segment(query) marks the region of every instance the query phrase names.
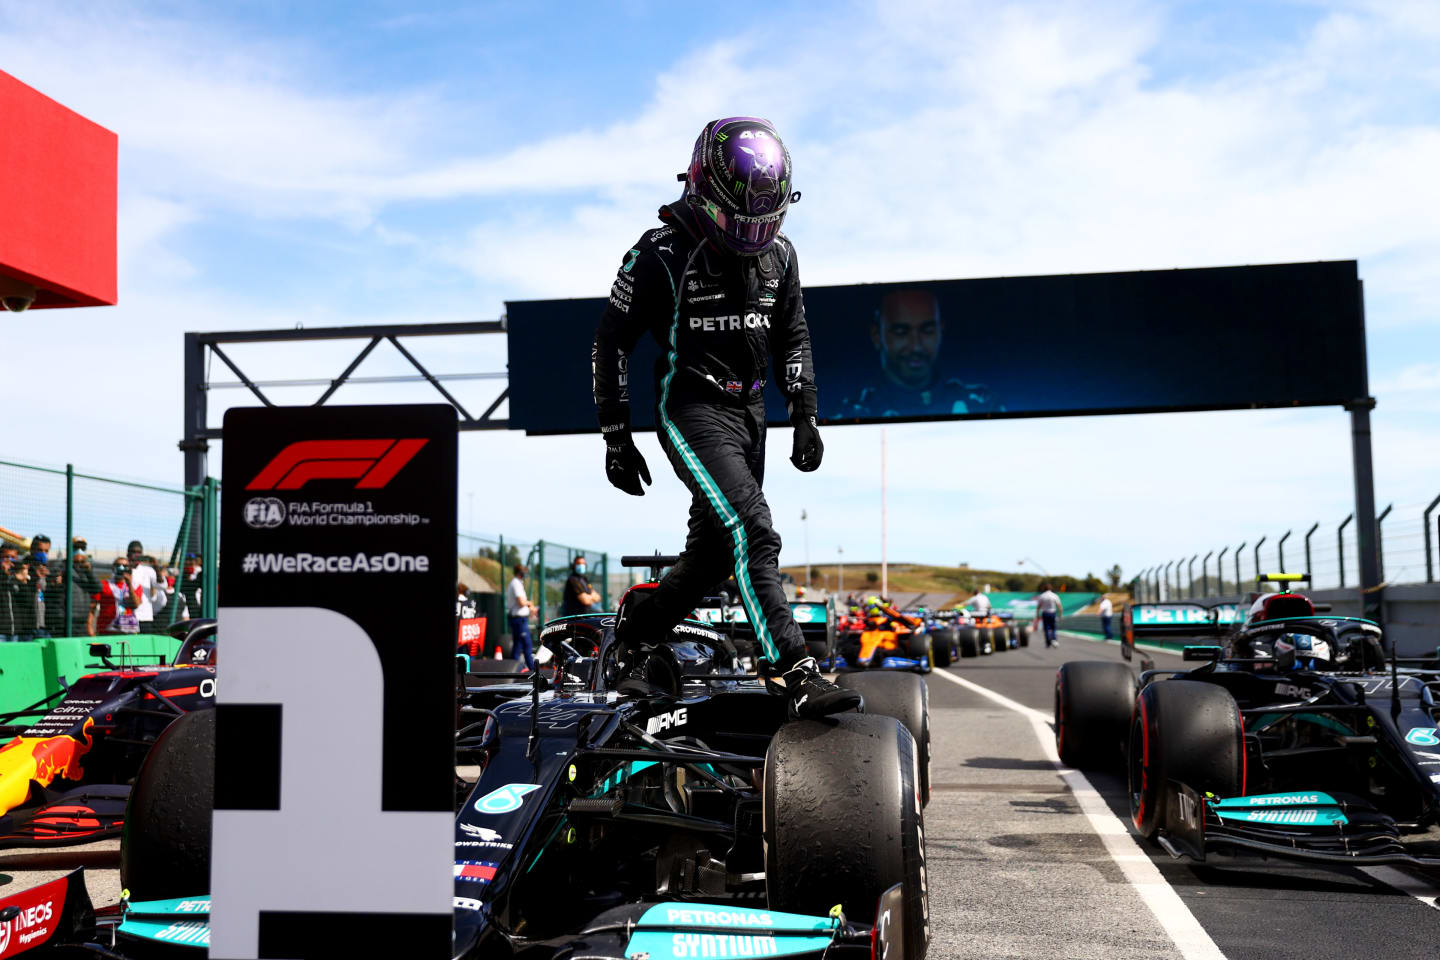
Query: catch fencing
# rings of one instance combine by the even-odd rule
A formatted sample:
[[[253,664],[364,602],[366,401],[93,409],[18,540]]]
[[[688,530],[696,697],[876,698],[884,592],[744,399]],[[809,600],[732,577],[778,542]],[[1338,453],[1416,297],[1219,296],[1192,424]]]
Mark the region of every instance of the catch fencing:
[[[185,602],[168,603],[155,617],[158,630],[185,616],[213,616],[217,598],[214,583],[218,545],[218,484],[213,480],[189,490],[79,471],[71,463],[62,468],[0,460],[0,542],[18,548],[19,558],[8,577],[19,576],[32,591],[41,576],[45,580],[46,623],[23,623],[29,632],[42,631],[54,636],[92,636],[93,626],[84,588],[90,576],[104,579],[132,541],[140,541],[143,555],[181,581],[186,566],[197,567],[195,589],[189,591],[200,609],[190,610]],[[49,539],[48,552],[37,542],[41,537]],[[44,566],[38,563],[37,551],[46,553]],[[187,553],[195,556],[187,565]]]
[[[193,610],[188,603],[171,603],[155,617],[157,633],[186,615],[214,617],[218,603],[219,508],[221,489],[215,478],[188,489],[92,473],[68,464],[64,468],[0,460],[0,542],[18,548],[20,567],[35,550],[37,538],[48,538],[46,625],[27,623],[14,634],[46,632],[55,637],[93,635],[93,621],[86,593],[64,588],[66,584],[85,585],[89,573],[103,580],[110,576],[115,560],[125,558],[130,541],[140,541],[143,555],[177,578],[177,595],[187,566],[198,567]],[[461,533],[457,539],[458,576],[482,601],[498,635],[506,627],[501,598],[514,564],[528,568],[527,593],[539,608],[540,622],[559,613],[565,582],[578,555],[588,558],[587,576],[601,596],[600,608],[610,610],[615,586],[609,552],[550,541]]]
[[[1313,590],[1359,588],[1359,548],[1353,513],[1346,517],[1318,520],[1225,543],[1147,567],[1133,581],[1134,596],[1145,602],[1215,598],[1251,591],[1259,574],[1270,572],[1309,573]],[[1429,502],[1391,503],[1376,515],[1381,562],[1381,582],[1386,585],[1434,583],[1440,572],[1440,495]]]
[[[583,556],[587,562],[586,577],[601,595],[600,609],[611,610],[610,557],[607,552],[543,540],[530,541],[506,537],[461,533],[458,537],[458,556],[461,567],[478,575],[484,581],[471,587],[477,592],[503,594],[516,565],[522,565],[527,569],[526,588],[528,597],[539,607],[539,622],[558,614],[562,603],[564,587],[576,558]]]

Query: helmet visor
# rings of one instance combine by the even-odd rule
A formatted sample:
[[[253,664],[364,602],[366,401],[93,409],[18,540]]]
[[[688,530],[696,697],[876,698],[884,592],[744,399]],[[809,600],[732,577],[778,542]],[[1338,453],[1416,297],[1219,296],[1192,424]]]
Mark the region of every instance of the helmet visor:
[[[701,216],[712,222],[719,237],[726,246],[736,253],[743,255],[757,255],[770,246],[778,234],[786,212],[784,207],[775,212],[754,216],[745,215],[724,210],[716,203],[692,194],[691,199]]]

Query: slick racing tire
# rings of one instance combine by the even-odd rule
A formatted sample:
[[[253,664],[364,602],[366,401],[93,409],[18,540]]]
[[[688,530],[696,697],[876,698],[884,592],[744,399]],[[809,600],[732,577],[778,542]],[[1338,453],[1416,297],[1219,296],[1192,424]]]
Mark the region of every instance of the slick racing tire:
[[[1123,761],[1136,692],[1136,679],[1125,664],[1111,661],[1074,661],[1063,664],[1056,674],[1054,704],[1057,750],[1063,763],[1078,769],[1117,767]]]
[[[866,715],[891,717],[901,722],[911,734],[916,744],[922,805],[928,805],[931,793],[931,738],[928,713],[928,687],[926,681],[912,674],[900,672],[845,673],[836,679],[837,686],[858,691],[864,696]]]
[[[1028,647],[1030,642],[1031,630],[1028,625],[1020,625],[1015,628],[1017,634],[1020,647]]]
[[[902,885],[904,958],[923,959],[930,938],[923,819],[917,775],[916,743],[906,728],[894,718],[851,713],[818,720],[788,722],[780,728],[767,750],[764,768],[763,812],[768,900],[770,909],[823,916],[839,902],[848,918],[875,924],[878,899],[891,886]]]
[[[1002,651],[1003,647],[1000,638],[997,633],[993,628],[985,627],[977,628],[977,634],[979,641],[982,645],[989,645],[992,653],[998,653]]]
[[[954,658],[954,637],[953,630],[946,628],[937,630],[930,634],[932,641],[932,647],[933,665],[941,668],[948,667]]]
[[[139,901],[203,895],[210,891],[211,817],[214,798],[215,710],[187,712],[168,726],[154,743],[137,776],[128,801],[121,845],[120,886],[130,891],[132,899]]]
[[[921,661],[925,665],[919,668],[921,674],[931,672],[934,666],[932,637],[927,633],[913,633],[906,635],[905,646],[907,656]]]
[[[979,656],[981,652],[981,646],[978,639],[976,627],[959,627],[956,631],[960,657],[969,658]]]
[[[1139,693],[1131,724],[1127,767],[1132,820],[1138,832],[1149,840],[1165,822],[1170,779],[1185,784],[1203,796],[1208,791],[1224,798],[1244,795],[1244,746],[1241,719],[1236,701],[1226,689],[1208,682],[1175,679],[1150,683]]]
[[[831,655],[831,644],[828,640],[814,639],[807,639],[805,643],[807,655],[822,663],[828,662]]]

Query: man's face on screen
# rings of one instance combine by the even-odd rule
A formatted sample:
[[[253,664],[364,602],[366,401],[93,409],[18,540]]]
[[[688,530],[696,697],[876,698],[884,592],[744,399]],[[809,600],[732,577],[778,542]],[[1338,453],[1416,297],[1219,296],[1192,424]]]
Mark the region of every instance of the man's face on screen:
[[[881,357],[882,367],[890,378],[905,388],[919,390],[930,386],[943,335],[943,326],[934,295],[922,290],[904,290],[889,294],[883,302],[876,324],[872,326],[872,340]]]

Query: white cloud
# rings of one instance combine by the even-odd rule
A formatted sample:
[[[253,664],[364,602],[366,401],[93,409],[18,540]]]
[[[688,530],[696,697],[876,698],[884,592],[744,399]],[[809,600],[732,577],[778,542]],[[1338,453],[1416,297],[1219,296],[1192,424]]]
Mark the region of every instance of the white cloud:
[[[597,295],[657,204],[672,198],[695,133],[707,119],[739,109],[772,117],[788,138],[805,198],[786,225],[802,250],[808,283],[1104,270],[1357,257],[1367,283],[1372,339],[1440,325],[1440,244],[1433,217],[1440,204],[1440,124],[1435,123],[1440,16],[1434,3],[1355,3],[1321,13],[1314,29],[1279,44],[1263,63],[1198,77],[1159,71],[1177,23],[1155,4],[993,4],[914,1],[843,9],[783,38],[751,31],[720,37],[665,66],[629,112],[511,147],[501,123],[461,154],[434,152],[463,111],[438,90],[354,91],[324,77],[337,66],[317,42],[230,33],[108,6],[7,5],[0,18],[8,71],[120,133],[122,148],[121,307],[78,316],[54,315],[14,329],[6,344],[105,389],[139,379],[161,399],[137,412],[88,398],[61,398],[39,419],[14,424],[7,443],[50,463],[74,458],[77,435],[101,464],[123,450],[127,469],[154,476],[176,475],[181,330],[494,316],[503,298]],[[1350,494],[1348,436],[1343,415],[1331,410],[893,428],[892,554],[1003,565],[1014,544],[1078,573],[1119,560],[1129,568],[1184,543],[1344,509]],[[639,506],[604,487],[592,438],[492,437],[466,448],[463,484],[517,532],[636,549],[678,546],[684,499],[652,441],[645,441],[660,486]],[[386,275],[348,278],[345,285],[402,292],[361,312],[327,304],[324,289],[301,303],[272,303],[248,290],[251,265],[207,266],[187,241],[275,220],[331,230],[339,258],[352,248],[394,268]],[[877,551],[873,429],[828,430],[828,465],[814,478],[794,474],[784,460],[788,432],[774,433],[769,488],[783,534],[798,546],[798,509],[808,507],[815,555],[842,542],[853,558]],[[1422,365],[1377,373],[1377,472],[1381,496],[1410,496],[1440,473],[1432,429],[1391,415],[1440,409],[1440,371]],[[473,311],[431,316],[402,291],[440,279],[472,293]],[[1254,446],[1330,451],[1286,473],[1237,469],[1243,451]],[[1013,451],[993,464],[957,452],[905,458],[904,446],[940,451],[963,437]],[[291,376],[348,359],[291,351],[256,375]],[[475,216],[426,233],[423,212],[467,201]],[[377,356],[372,372],[401,372],[404,365]],[[403,228],[386,219],[403,206]]]

